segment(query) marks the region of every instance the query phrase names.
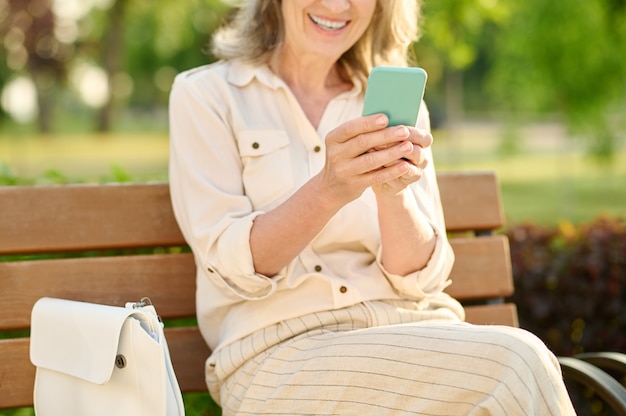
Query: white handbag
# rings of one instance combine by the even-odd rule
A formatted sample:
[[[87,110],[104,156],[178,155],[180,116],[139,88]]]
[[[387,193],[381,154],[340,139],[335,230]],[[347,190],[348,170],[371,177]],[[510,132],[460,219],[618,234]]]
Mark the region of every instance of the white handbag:
[[[139,302],[120,307],[50,298],[40,298],[34,305],[31,318],[30,359],[36,367],[34,394],[34,405],[36,416],[140,416],[184,416],[182,395],[171,362],[163,330],[163,325],[149,299],[145,298]]]

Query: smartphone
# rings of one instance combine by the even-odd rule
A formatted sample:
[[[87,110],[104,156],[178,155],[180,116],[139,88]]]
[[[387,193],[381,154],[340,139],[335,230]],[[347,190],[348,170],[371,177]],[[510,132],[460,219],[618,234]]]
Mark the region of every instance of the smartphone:
[[[371,71],[368,80],[363,111],[363,115],[369,115],[379,113],[385,113],[389,119],[389,126],[399,125],[416,126],[420,105],[423,98],[427,77],[426,71],[421,68],[394,67],[378,66]]]

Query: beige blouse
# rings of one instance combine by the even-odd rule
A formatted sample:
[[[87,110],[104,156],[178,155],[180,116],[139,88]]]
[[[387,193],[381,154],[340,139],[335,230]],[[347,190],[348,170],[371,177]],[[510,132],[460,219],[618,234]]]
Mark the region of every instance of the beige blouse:
[[[421,180],[411,186],[419,205],[429,219],[438,236],[435,250],[425,268],[406,277],[388,273],[382,266],[379,259],[381,250],[375,198],[371,189],[339,211],[313,241],[286,267],[276,276],[269,277],[255,273],[249,242],[249,234],[255,217],[277,206],[322,169],[324,162],[324,136],[344,121],[360,116],[363,104],[362,87],[357,81],[353,89],[334,98],[328,105],[317,130],[310,123],[287,85],[266,66],[254,66],[237,61],[219,62],[182,73],[175,80],[170,99],[170,183],[173,207],[182,232],[193,250],[197,266],[197,311],[199,327],[210,348],[216,350],[255,331],[283,320],[319,311],[341,308],[372,299],[449,299],[442,291],[449,283],[448,276],[454,260],[452,249],[447,241],[432,156],[428,149],[429,164]],[[428,111],[422,105],[417,127],[429,130]]]

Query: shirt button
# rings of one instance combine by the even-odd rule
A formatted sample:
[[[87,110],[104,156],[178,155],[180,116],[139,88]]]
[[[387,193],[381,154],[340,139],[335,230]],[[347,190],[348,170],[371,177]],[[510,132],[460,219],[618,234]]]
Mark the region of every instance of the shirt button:
[[[212,268],[208,267],[207,266],[207,271],[210,273],[214,273],[214,270]]]
[[[258,149],[260,146],[261,145],[257,142],[255,142],[252,144],[252,148],[254,149]]]
[[[320,272],[322,271],[322,267],[320,265],[316,265],[315,268],[314,268],[316,272]]]
[[[347,291],[347,287],[343,286],[341,286],[339,290],[342,293],[346,293]]]
[[[315,146],[314,150],[317,154],[318,153],[321,151],[321,147],[319,146]]]

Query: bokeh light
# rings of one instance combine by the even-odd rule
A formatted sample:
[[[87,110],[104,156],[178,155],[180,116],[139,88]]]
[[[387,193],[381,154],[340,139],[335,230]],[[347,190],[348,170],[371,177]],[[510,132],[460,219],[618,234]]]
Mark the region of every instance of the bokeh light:
[[[1,98],[1,103],[3,110],[9,114],[15,121],[22,123],[30,122],[36,117],[38,112],[37,99],[37,94],[35,86],[32,80],[24,76],[20,76],[10,81],[2,91]]]

